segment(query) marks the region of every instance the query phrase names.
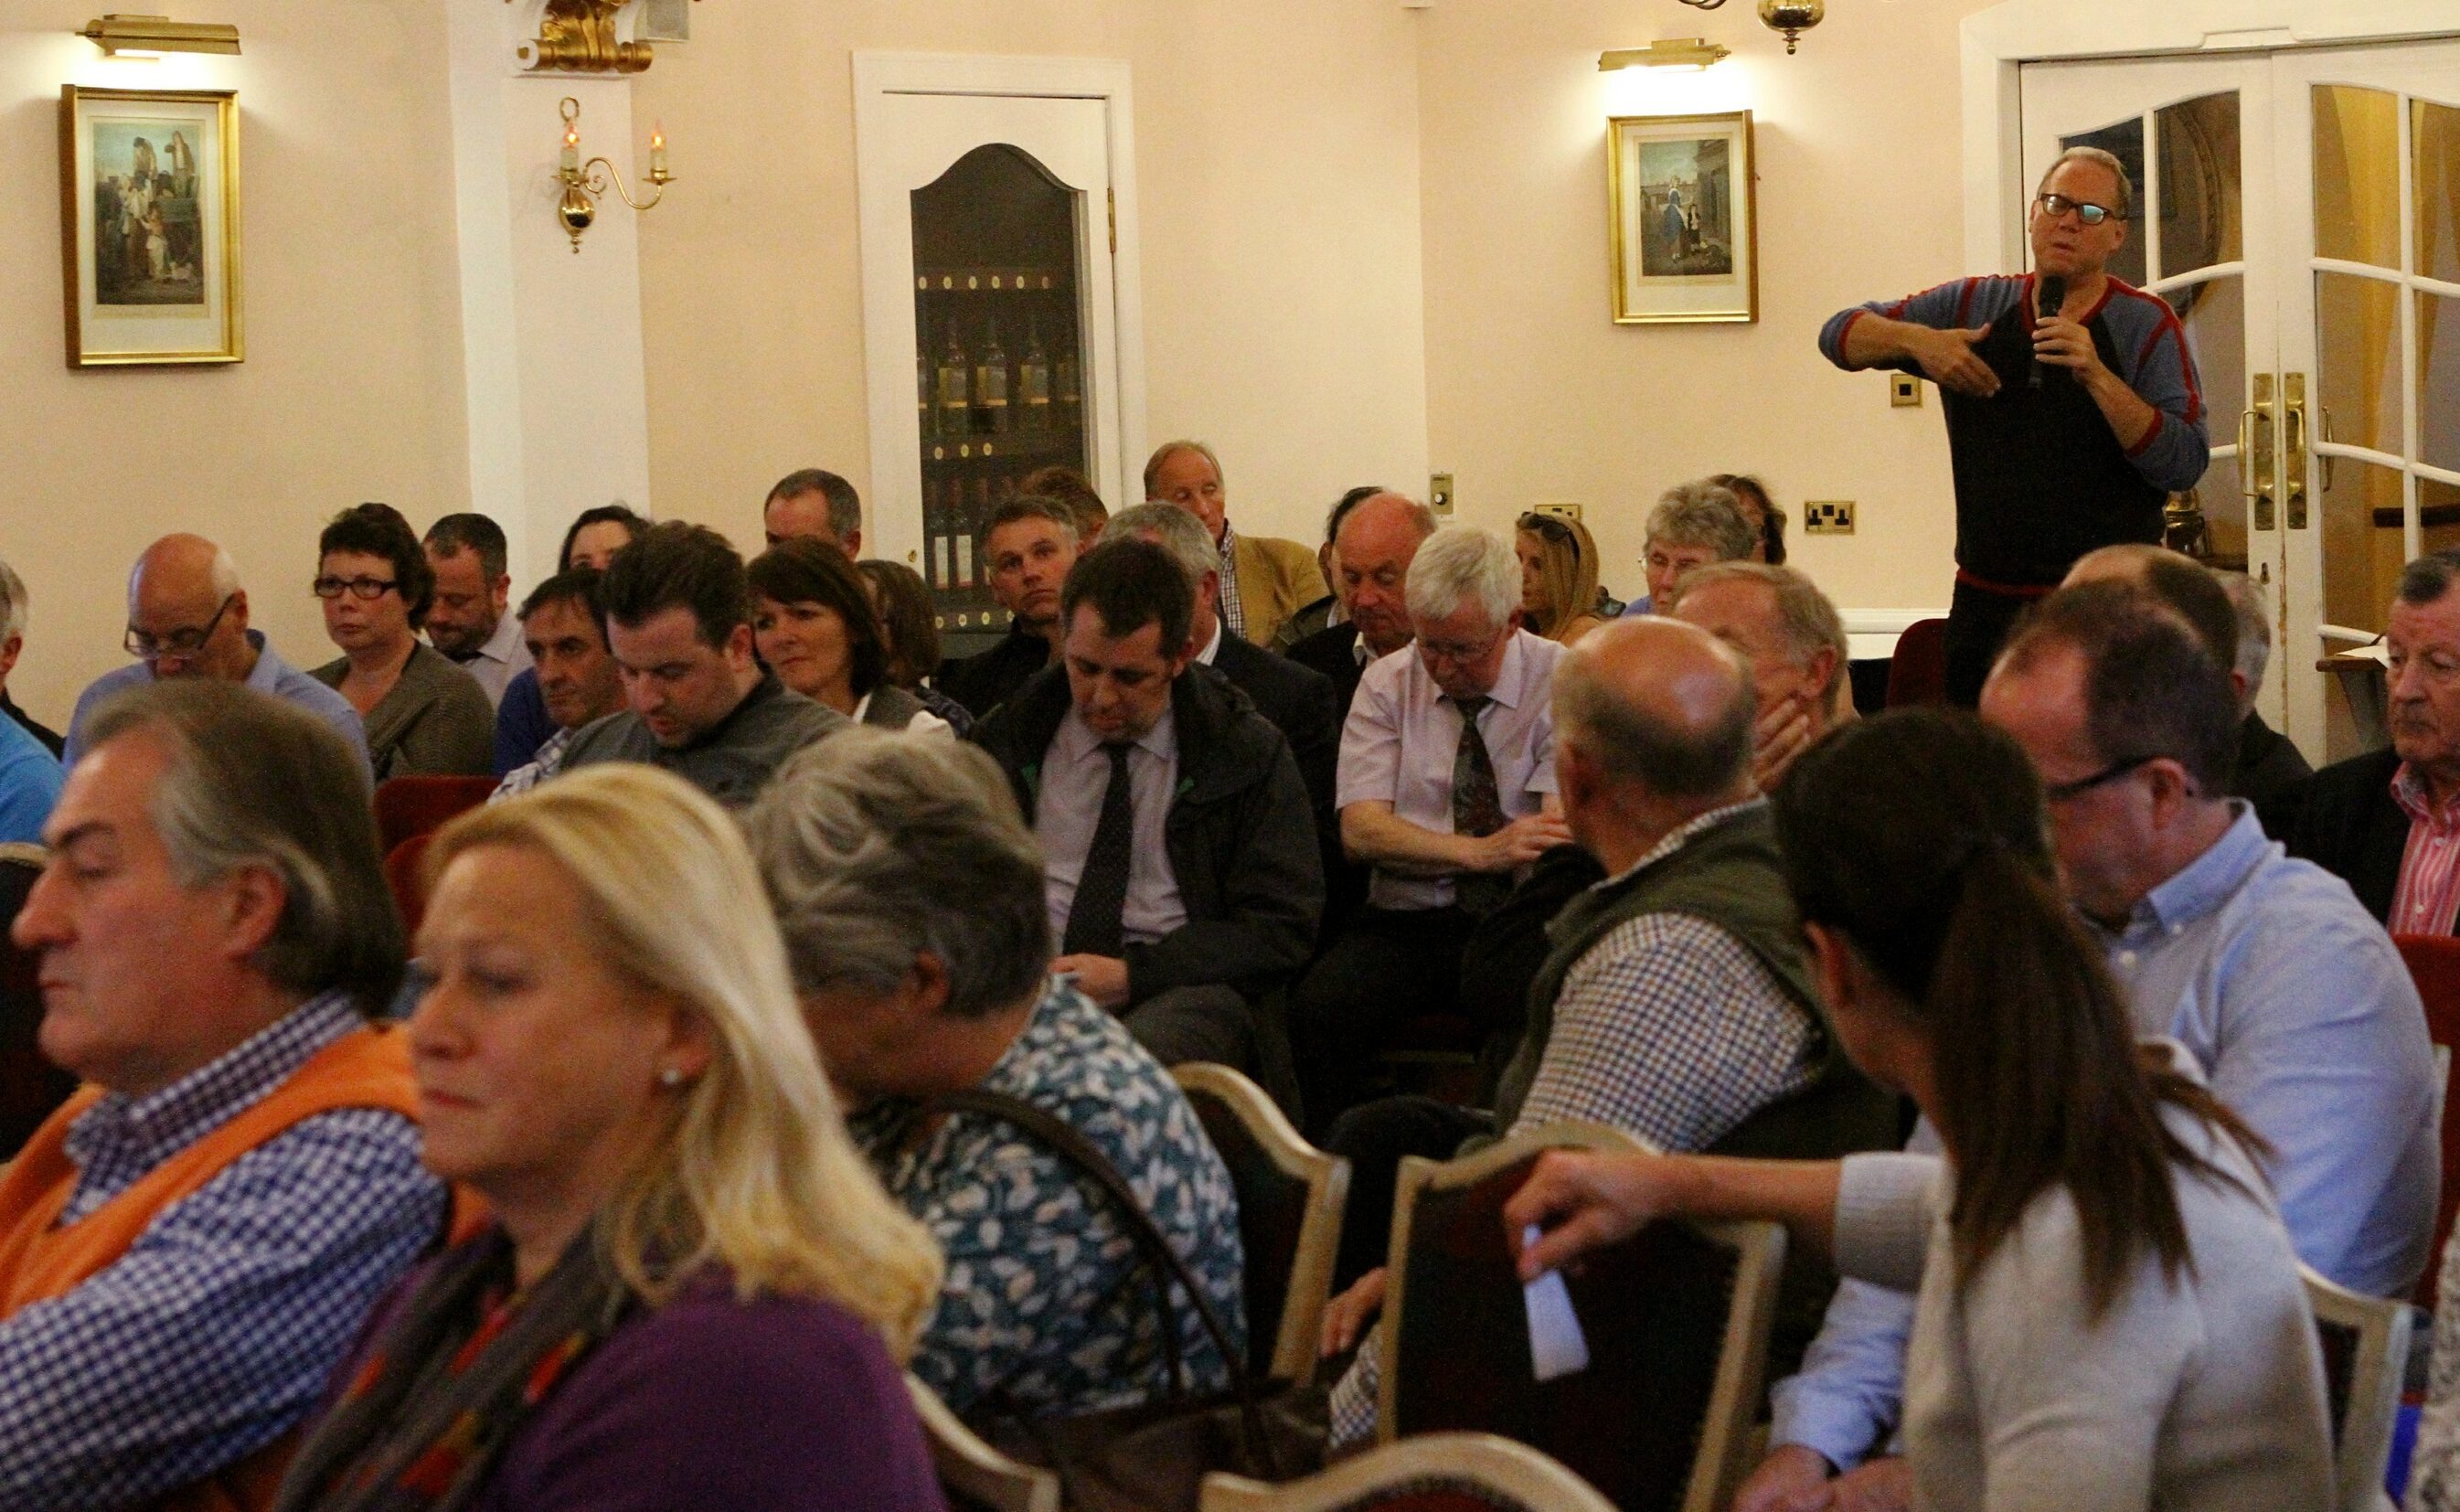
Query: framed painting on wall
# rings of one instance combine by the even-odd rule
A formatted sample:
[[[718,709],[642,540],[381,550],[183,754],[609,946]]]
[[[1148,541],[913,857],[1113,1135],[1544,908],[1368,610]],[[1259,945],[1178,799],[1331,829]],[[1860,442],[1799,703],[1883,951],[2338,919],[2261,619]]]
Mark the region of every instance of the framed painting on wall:
[[[225,363],[242,361],[238,123],[233,91],[131,91],[66,86],[61,90],[60,144],[67,363],[72,367]]]
[[[1612,117],[1607,143],[1614,321],[1623,324],[1728,322],[1750,323],[1757,319],[1756,209],[1750,112],[1715,115]]]

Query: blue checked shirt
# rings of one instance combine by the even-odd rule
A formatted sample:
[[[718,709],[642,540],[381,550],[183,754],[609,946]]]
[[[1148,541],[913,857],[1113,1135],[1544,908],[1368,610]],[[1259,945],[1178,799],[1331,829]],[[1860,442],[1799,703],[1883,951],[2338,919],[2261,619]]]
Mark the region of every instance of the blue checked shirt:
[[[315,1403],[373,1303],[442,1230],[446,1191],[420,1164],[415,1123],[391,1111],[351,1109],[308,1118],[239,1160],[188,1198],[162,1210],[123,1257],[66,1295],[30,1306],[0,1322],[0,1507],[41,1507],[54,1512],[122,1507],[205,1479],[296,1426]],[[141,1099],[108,1094],[75,1120],[66,1144],[80,1176],[61,1222],[82,1219],[286,1080],[313,1055],[362,1023],[342,995],[316,997],[201,1070]]]

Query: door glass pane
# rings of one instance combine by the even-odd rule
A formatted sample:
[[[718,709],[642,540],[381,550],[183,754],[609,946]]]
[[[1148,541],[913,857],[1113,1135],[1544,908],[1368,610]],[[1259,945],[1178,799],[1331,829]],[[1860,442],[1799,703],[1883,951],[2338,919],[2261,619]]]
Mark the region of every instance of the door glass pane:
[[[2417,247],[2415,271],[2449,283],[2460,283],[2460,108],[2424,100],[2412,100],[2414,202]]]
[[[2237,94],[2229,91],[2162,108],[2155,117],[2161,181],[2157,211],[2161,244],[2160,265],[2153,276],[2165,279],[2243,255],[2239,178],[2239,110]]]
[[[2397,284],[2350,274],[2320,272],[2316,276],[2317,351],[2319,402],[2328,415],[2333,439],[2392,454],[2402,452],[2404,398],[2400,355]],[[2325,421],[2318,415],[2318,437]]]
[[[2332,464],[2321,493],[2323,589],[2322,619],[2327,623],[2379,633],[2405,559],[2400,471],[2343,457]]]
[[[2060,138],[2062,149],[2082,146],[2103,149],[2117,158],[2139,193],[2144,182],[2145,142],[2142,117],[2133,117],[2101,128]],[[2106,272],[2138,287],[2147,282],[2144,238],[2133,233],[2109,260]]]
[[[2238,413],[2246,407],[2243,279],[2236,275],[2227,275],[2171,289],[2167,297],[2179,311],[2210,416],[2209,427],[2216,441],[2233,440]]]
[[[2430,479],[2421,477],[2418,481],[2421,532],[2421,554],[2460,547],[2460,487]]]
[[[2417,298],[2419,370],[2419,458],[2430,465],[2460,472],[2460,300],[2420,293]]]
[[[2397,96],[2389,92],[2346,85],[2313,85],[2314,220],[2317,256],[2400,267]]]

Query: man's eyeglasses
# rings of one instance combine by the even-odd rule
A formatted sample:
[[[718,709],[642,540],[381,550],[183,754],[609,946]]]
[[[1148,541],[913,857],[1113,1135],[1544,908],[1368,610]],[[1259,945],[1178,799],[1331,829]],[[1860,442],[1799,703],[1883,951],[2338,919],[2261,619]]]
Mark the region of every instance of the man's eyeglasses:
[[[2120,217],[2114,209],[2088,202],[2077,201],[2056,193],[2043,193],[2037,199],[2037,204],[2046,218],[2055,221],[2063,218],[2070,211],[2075,212],[2084,226],[2098,226],[2108,220]]]
[[[2045,799],[2051,802],[2063,802],[2081,796],[2085,793],[2122,779],[2160,757],[2153,755],[2145,755],[2115,762],[2091,775],[2069,782],[2045,785],[2044,791]]]
[[[333,600],[340,598],[346,590],[355,598],[371,602],[397,586],[396,581],[361,577],[347,579],[330,576],[320,576],[311,583],[311,589],[319,599]]]
[[[1416,644],[1425,656],[1456,665],[1478,660],[1492,650],[1502,637],[1501,631],[1481,641],[1470,643],[1446,642],[1420,638]]]
[[[238,594],[234,592],[223,600],[211,618],[202,628],[175,630],[159,638],[131,626],[124,631],[123,646],[128,654],[149,663],[167,657],[185,659],[197,655],[208,641]]]
[[[1516,530],[1538,533],[1551,542],[1566,544],[1571,548],[1575,564],[1580,560],[1580,543],[1577,534],[1559,518],[1533,511],[1522,515],[1516,522]]]

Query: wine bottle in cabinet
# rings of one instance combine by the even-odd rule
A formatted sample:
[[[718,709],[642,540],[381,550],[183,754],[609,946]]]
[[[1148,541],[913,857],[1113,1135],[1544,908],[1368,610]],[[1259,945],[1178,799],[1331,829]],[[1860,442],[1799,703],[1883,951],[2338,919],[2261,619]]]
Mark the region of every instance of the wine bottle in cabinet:
[[[1081,369],[1078,356],[1072,346],[1063,347],[1056,364],[1054,376],[1056,417],[1061,430],[1077,430],[1082,422]]]
[[[1017,397],[1020,409],[1020,429],[1027,433],[1047,434],[1051,423],[1051,373],[1050,361],[1039,335],[1037,319],[1029,314],[1027,345],[1017,369]]]
[[[975,365],[973,401],[977,434],[995,435],[1007,433],[1010,429],[1008,362],[999,335],[997,320],[986,321],[986,345]]]
[[[946,557],[944,544],[950,528],[950,523],[944,492],[937,481],[926,479],[923,485],[924,520],[922,574],[928,587],[936,593],[945,593],[951,586],[945,565]]]
[[[938,363],[936,379],[938,421],[936,434],[942,437],[963,436],[969,431],[969,362],[959,337],[956,322],[952,319],[947,323],[945,344]]]
[[[981,585],[976,550],[983,523],[982,516],[964,506],[965,484],[962,479],[951,479],[948,485],[950,494],[960,501],[955,512],[961,517],[952,543],[955,559],[953,586],[960,592],[971,595]]]

